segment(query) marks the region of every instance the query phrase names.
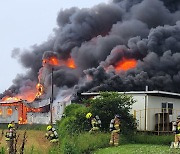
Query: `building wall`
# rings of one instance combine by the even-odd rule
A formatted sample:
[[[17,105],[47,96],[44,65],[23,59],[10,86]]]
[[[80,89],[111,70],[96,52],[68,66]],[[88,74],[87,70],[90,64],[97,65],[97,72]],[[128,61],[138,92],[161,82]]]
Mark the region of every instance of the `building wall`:
[[[155,114],[160,113],[162,113],[162,103],[168,102],[166,103],[172,103],[173,105],[173,110],[172,115],[169,115],[169,121],[171,122],[176,120],[178,114],[179,116],[180,112],[180,99],[166,97],[152,96],[148,96],[148,103],[149,101],[148,105],[147,118],[148,121],[147,126],[148,130],[154,130],[155,128],[155,124],[157,124],[157,116],[155,119]],[[167,110],[166,110],[167,112],[169,111]],[[164,120],[164,117],[163,118]]]
[[[153,131],[155,130],[155,124],[157,128],[157,113],[163,114],[162,113],[162,103],[166,103],[165,102],[169,103],[173,103],[173,110],[172,115],[168,115],[169,121],[170,122],[175,121],[178,115],[180,115],[180,99],[176,98],[163,97],[157,96],[147,96],[144,94],[131,94],[136,101],[132,106],[131,114],[132,114],[136,117],[137,121],[138,130],[142,130]],[[147,105],[146,116],[146,126],[145,125],[145,101]],[[163,117],[163,120],[165,120],[165,117]],[[166,127],[165,125],[162,127]],[[146,102],[145,100],[146,98]],[[155,115],[156,113],[156,117]],[[145,126],[146,128],[145,130]],[[135,111],[137,112],[134,112]],[[164,129],[165,131],[165,128]]]
[[[139,130],[144,130],[145,128],[145,109],[144,111],[145,107],[145,96],[147,95],[143,94],[128,94],[129,96],[133,96],[133,98],[136,102],[132,105],[132,108],[130,112],[132,114],[136,117],[138,117],[135,119],[137,119],[136,121],[138,129]]]
[[[66,105],[66,103],[64,102],[55,102],[57,103],[53,104],[53,120],[54,124],[57,120],[60,120],[64,112]]]
[[[27,123],[30,124],[34,123],[39,124],[49,124],[50,122],[51,117],[51,113],[50,112],[44,113],[40,113],[28,112],[27,115]],[[64,112],[65,107],[68,105],[70,105],[71,101],[66,101],[68,102],[64,101],[60,102],[55,101],[53,102],[52,111],[52,119],[53,123],[56,123],[57,120],[60,120]]]
[[[10,106],[1,106],[0,109],[2,112],[2,114],[0,116],[0,123],[10,123],[11,121],[15,121],[15,123],[18,123],[18,112],[17,107],[13,106],[8,107]],[[7,109],[9,108],[12,109],[12,115],[8,115],[7,113]]]
[[[66,105],[67,106],[71,104],[71,103],[70,99],[69,101],[55,102],[54,101],[53,108],[53,120],[54,124],[56,121],[61,119],[63,115]]]
[[[50,120],[50,112],[44,113],[36,113],[31,112],[27,113],[27,123],[30,124],[35,124],[33,123],[38,124],[49,124]]]
[[[163,97],[157,96],[151,96],[144,94],[127,94],[133,96],[133,99],[137,101],[132,105],[132,109],[130,113],[134,115],[135,118],[136,116],[137,122],[138,130],[142,130],[153,131],[155,130],[155,126],[157,123],[157,114],[155,118],[155,114],[160,113],[162,113],[162,103],[166,102],[169,103],[173,103],[173,111],[172,115],[169,115],[169,121],[171,122],[176,120],[178,114],[179,116],[180,114],[180,99],[176,98]],[[146,101],[146,106],[147,108],[146,113],[145,112],[145,103]],[[145,125],[145,114],[146,114],[146,122],[146,126]],[[145,130],[145,126],[146,128]]]

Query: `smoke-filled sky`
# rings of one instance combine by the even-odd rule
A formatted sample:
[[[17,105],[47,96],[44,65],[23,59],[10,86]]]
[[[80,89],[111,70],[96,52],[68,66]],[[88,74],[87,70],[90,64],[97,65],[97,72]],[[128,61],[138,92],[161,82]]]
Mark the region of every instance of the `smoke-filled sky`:
[[[12,52],[12,56],[20,63],[27,72],[14,78],[13,83],[3,95],[12,94],[10,95],[22,94],[28,91],[32,91],[38,82],[41,84],[39,90],[43,85],[45,94],[49,92],[52,63],[54,65],[54,83],[55,89],[74,89],[75,92],[107,91],[119,91],[144,90],[147,84],[150,90],[160,90],[176,92],[180,92],[180,0],[112,0],[107,3],[103,3],[93,6],[88,5],[88,8],[82,8],[74,7],[66,9],[62,9],[56,15],[56,23],[52,32],[50,32],[51,35],[40,44],[36,44],[27,49],[25,49],[20,46],[16,45]],[[36,28],[36,22],[32,22],[25,28],[28,32],[33,24]],[[42,23],[42,29],[41,33],[46,30]],[[41,22],[42,17],[38,17],[37,22]],[[9,30],[14,26],[12,21]],[[27,35],[21,39],[26,41]],[[39,35],[35,33],[30,37]],[[75,63],[72,65],[72,60]]]
[[[62,9],[69,8],[76,6],[80,8],[85,7],[90,7],[101,2],[108,2],[108,0],[92,0],[88,1],[82,0],[24,0],[1,0],[0,3],[0,50],[1,55],[0,66],[1,73],[0,78],[0,93],[7,89],[12,85],[12,81],[18,73],[22,73],[26,71],[17,61],[17,60],[11,57],[11,53],[14,48],[27,49],[31,46],[35,44],[40,44],[48,39],[47,38],[53,34],[53,30],[57,25],[56,19],[59,11]]]

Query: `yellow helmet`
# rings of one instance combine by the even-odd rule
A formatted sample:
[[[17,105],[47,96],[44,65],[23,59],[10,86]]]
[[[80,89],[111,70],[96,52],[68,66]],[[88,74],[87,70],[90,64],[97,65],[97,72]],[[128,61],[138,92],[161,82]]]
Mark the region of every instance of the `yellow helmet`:
[[[87,113],[86,116],[87,120],[88,119],[92,117],[92,113]]]
[[[50,125],[47,126],[47,131],[51,130],[52,128],[52,126]]]
[[[8,124],[8,128],[13,128],[13,124]]]

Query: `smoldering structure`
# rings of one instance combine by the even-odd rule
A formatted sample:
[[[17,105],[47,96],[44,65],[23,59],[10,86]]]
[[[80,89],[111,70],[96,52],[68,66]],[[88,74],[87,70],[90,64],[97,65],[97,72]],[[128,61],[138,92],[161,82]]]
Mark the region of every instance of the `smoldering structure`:
[[[19,95],[23,99],[31,96],[34,100],[37,95],[37,88],[41,92],[43,87],[43,97],[49,97],[49,89],[51,82],[50,80],[52,72],[51,70],[53,66],[54,78],[55,95],[58,95],[59,89],[74,89],[75,93],[91,91],[118,91],[143,90],[147,84],[150,90],[163,90],[175,92],[180,92],[180,4],[180,0],[114,0],[106,4],[102,3],[91,8],[86,8],[80,9],[75,7],[68,9],[60,10],[57,19],[57,28],[54,29],[54,35],[40,45],[33,45],[30,50],[22,50],[17,48],[12,51],[13,55],[27,71],[25,74],[17,76],[13,81],[13,85],[0,96],[3,97],[8,95],[12,97]],[[39,82],[40,87],[35,88]],[[32,94],[24,96],[28,92]]]

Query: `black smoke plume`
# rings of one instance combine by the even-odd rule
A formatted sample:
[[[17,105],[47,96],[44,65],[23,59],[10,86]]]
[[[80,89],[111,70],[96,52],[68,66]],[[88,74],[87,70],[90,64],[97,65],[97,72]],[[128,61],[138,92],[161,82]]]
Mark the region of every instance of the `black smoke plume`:
[[[34,86],[34,82],[38,82],[38,73],[42,65],[42,61],[43,57],[55,53],[60,60],[66,60],[71,57],[74,59],[76,66],[75,70],[66,66],[55,67],[54,84],[60,88],[64,87],[73,88],[75,92],[96,91],[117,91],[144,90],[147,84],[151,90],[163,90],[176,92],[180,92],[180,6],[180,0],[113,0],[107,4],[102,3],[91,8],[82,9],[76,8],[65,9],[60,11],[57,18],[57,22],[58,28],[54,29],[54,36],[50,38],[45,42],[40,45],[33,45],[29,51],[22,51],[16,47],[12,54],[28,71],[23,75],[19,75],[13,80],[13,84],[2,96],[9,94],[19,93],[22,86],[29,87]],[[137,60],[137,67],[125,71],[116,71],[115,64],[124,58],[129,58]],[[50,76],[51,72],[45,75]],[[48,76],[46,80],[51,80]],[[49,84],[49,81],[43,84]]]

